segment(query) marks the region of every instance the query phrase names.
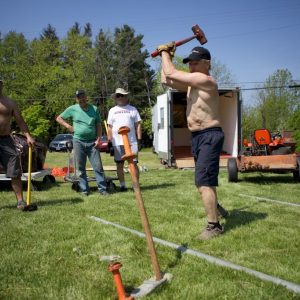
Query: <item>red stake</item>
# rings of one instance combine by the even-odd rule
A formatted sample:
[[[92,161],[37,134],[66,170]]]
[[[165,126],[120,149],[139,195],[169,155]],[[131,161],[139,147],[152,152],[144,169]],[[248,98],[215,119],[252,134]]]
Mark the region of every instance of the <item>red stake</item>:
[[[131,296],[126,296],[124,287],[122,281],[121,276],[119,270],[122,266],[123,265],[119,262],[117,262],[110,264],[108,267],[108,271],[111,272],[112,272],[114,281],[116,287],[119,300],[132,300],[135,299]]]

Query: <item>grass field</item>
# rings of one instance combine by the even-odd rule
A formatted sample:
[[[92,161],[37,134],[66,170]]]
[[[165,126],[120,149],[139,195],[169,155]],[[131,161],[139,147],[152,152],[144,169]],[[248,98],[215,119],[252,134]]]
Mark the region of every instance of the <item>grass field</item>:
[[[93,221],[88,217],[95,216],[139,231],[143,231],[134,195],[131,190],[125,193],[115,193],[107,197],[100,197],[96,190],[95,183],[91,182],[92,194],[85,198],[71,189],[71,184],[58,179],[55,185],[37,184],[38,190],[32,192],[32,201],[38,204],[38,211],[30,213],[16,211],[14,194],[1,183],[0,200],[0,241],[0,299],[117,299],[111,273],[107,272],[107,263],[99,260],[102,255],[120,255],[123,266],[121,270],[123,282],[128,290],[139,285],[153,275],[145,240],[122,230]],[[286,205],[259,201],[240,194],[264,197],[280,201],[300,204],[300,184],[293,181],[291,174],[239,174],[239,183],[228,183],[225,169],[220,172],[218,193],[220,202],[230,211],[230,218],[222,221],[226,231],[224,235],[209,241],[202,242],[194,239],[206,224],[204,209],[194,184],[193,170],[162,169],[156,156],[149,150],[143,150],[139,158],[140,164],[148,167],[149,171],[141,173],[141,189],[153,235],[164,240],[170,241],[218,258],[289,281],[300,284],[300,208]],[[156,290],[146,299],[300,299],[300,295],[292,292],[282,286],[267,282],[242,272],[215,265],[199,258],[187,255],[157,243],[156,247],[161,270],[172,274],[174,279]],[[67,153],[48,153],[46,164],[50,167],[67,166]],[[107,154],[102,154],[104,165],[114,165],[111,157]],[[130,177],[126,173],[127,182],[130,186]]]

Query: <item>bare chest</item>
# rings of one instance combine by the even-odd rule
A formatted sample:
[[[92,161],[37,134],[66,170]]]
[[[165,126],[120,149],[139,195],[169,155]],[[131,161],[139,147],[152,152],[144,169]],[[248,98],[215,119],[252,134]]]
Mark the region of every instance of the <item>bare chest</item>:
[[[11,117],[12,115],[12,110],[11,106],[6,103],[6,101],[0,101],[0,116],[3,117]]]

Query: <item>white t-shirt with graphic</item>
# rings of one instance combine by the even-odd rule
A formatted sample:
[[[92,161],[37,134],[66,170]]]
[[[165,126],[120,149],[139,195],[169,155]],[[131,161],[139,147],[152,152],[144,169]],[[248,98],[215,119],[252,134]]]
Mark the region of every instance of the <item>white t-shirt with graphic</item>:
[[[108,125],[112,126],[112,140],[113,146],[123,145],[122,135],[118,134],[119,128],[125,126],[130,128],[130,132],[128,134],[129,142],[130,144],[137,143],[135,125],[136,123],[141,121],[141,118],[136,108],[128,104],[129,105],[123,106],[116,106],[110,109],[109,112],[107,122]]]

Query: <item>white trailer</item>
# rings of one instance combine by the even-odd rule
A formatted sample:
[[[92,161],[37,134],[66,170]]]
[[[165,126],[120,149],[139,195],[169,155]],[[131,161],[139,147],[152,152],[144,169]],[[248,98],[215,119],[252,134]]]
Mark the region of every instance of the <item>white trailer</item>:
[[[194,161],[191,152],[191,135],[187,127],[186,114],[186,93],[171,89],[168,89],[166,93],[158,96],[157,101],[152,110],[153,149],[160,159],[162,163],[170,167],[187,168],[194,168]],[[220,102],[221,124],[225,137],[221,158],[220,165],[225,166],[229,157],[237,157],[241,147],[241,106],[240,91],[237,87],[233,89],[225,88],[219,90]]]

